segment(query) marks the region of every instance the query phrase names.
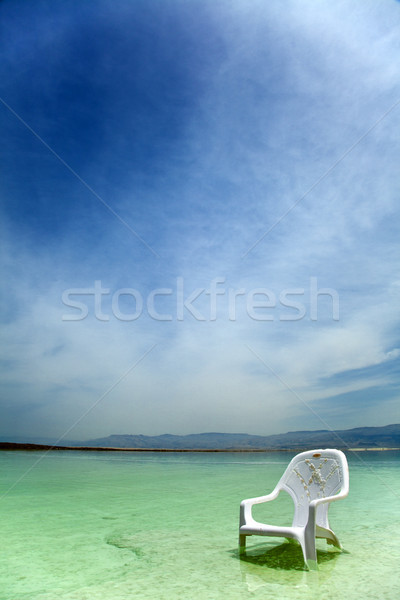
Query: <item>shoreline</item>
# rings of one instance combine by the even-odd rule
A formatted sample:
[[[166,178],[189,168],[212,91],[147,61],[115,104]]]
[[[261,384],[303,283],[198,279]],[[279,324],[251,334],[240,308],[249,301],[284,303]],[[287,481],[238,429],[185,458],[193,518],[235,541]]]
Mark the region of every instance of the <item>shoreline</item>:
[[[0,442],[0,450],[7,451],[82,451],[91,452],[95,451],[102,452],[134,452],[193,453],[255,453],[288,452],[302,452],[312,448],[250,448],[233,448],[207,449],[197,448],[192,449],[180,448],[131,448],[109,447],[77,446],[66,446],[26,443]],[[389,451],[400,451],[399,447],[340,447],[339,450],[354,452]]]

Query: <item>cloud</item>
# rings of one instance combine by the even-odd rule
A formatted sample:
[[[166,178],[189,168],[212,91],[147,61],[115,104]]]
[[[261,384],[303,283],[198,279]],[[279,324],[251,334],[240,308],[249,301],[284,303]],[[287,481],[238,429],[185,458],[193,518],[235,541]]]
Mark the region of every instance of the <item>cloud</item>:
[[[45,2],[28,29],[22,26],[33,16],[28,6],[19,17],[10,6],[1,8],[14,38],[4,51],[5,99],[158,255],[158,259],[2,105],[9,145],[4,160],[4,276],[7,284],[2,315],[4,322],[4,433],[59,436],[78,419],[150,348],[157,346],[69,435],[82,439],[115,433],[186,433],[209,430],[275,433],[311,419],[317,429],[321,424],[307,405],[335,426],[371,425],[386,410],[391,421],[399,374],[392,369],[398,350],[397,206],[399,145],[396,134],[400,111],[393,107],[400,97],[397,73],[398,4],[387,2],[378,8],[373,2],[323,4],[288,2],[283,12],[279,3],[203,3],[193,8],[178,2],[155,8],[155,4],[119,2],[112,9],[106,1],[77,10],[69,1],[55,8]],[[106,320],[95,319],[94,295],[82,298],[88,305],[88,318],[74,323],[62,318],[74,311],[60,300],[65,290],[93,288],[97,280],[108,291],[101,299]],[[144,301],[142,315],[131,322],[117,319],[111,305],[123,288],[135,289]],[[155,289],[172,290],[155,298],[157,310],[172,317],[164,322],[148,316],[147,300]],[[274,300],[271,306],[248,311],[253,291],[262,289]],[[200,322],[182,303],[196,290],[202,290],[192,307],[206,318]],[[303,318],[281,302],[282,292],[303,305]],[[208,292],[216,279],[220,280],[214,321]],[[134,311],[132,294],[119,298],[122,313]],[[355,407],[364,393],[369,405],[363,422]],[[236,304],[236,318],[231,318],[232,293]],[[334,298],[338,299],[339,319],[334,318]],[[323,294],[313,298],[312,281]],[[56,37],[48,23],[57,23]],[[179,301],[179,280],[184,287]]]

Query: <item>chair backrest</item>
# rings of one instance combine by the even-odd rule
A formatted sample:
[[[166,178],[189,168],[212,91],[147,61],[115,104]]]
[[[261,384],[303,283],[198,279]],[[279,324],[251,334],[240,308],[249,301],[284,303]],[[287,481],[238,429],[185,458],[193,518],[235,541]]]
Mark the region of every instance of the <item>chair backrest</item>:
[[[346,458],[343,452],[335,449],[320,449],[300,453],[293,458],[289,464],[278,485],[282,489],[286,490],[291,496],[295,505],[295,511],[293,525],[305,525],[308,519],[309,505],[313,499],[337,495],[348,483],[348,467]],[[319,506],[317,517],[317,524],[323,527],[329,527],[327,516],[329,503]]]

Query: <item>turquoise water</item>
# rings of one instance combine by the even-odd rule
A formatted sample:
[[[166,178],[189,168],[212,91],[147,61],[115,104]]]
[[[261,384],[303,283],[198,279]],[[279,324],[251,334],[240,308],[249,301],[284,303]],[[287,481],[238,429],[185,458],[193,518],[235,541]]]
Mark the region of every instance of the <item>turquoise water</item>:
[[[400,519],[400,452],[381,452],[348,454],[350,470],[350,493],[348,498],[330,506],[331,524],[348,553],[339,553],[322,540],[318,542],[319,572],[304,572],[300,548],[277,538],[249,538],[247,557],[240,559],[237,550],[238,513],[241,499],[270,492],[293,455],[288,453],[190,454],[71,452],[44,453],[0,452],[1,479],[0,522],[1,547],[0,560],[0,600],[99,600],[154,599],[245,599],[249,598],[310,599],[394,599],[400,592],[400,544],[398,530]],[[291,500],[282,493],[277,500],[268,504],[268,522],[291,523]],[[260,518],[265,507],[256,507]]]

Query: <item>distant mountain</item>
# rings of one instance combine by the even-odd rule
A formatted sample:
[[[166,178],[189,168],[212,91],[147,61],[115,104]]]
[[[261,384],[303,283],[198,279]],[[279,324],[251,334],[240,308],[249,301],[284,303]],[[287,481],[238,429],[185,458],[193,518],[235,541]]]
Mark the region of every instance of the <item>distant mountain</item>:
[[[244,433],[207,433],[184,435],[176,435],[166,434],[158,436],[134,435],[111,435],[105,438],[101,438],[73,444],[81,446],[115,448],[172,449],[221,449],[230,450],[235,449],[248,450],[269,449],[273,450],[318,448],[323,447],[350,448],[400,448],[400,424],[394,424],[381,427],[362,427],[346,430],[331,431],[327,430],[307,431],[297,431],[267,436],[252,435]]]

